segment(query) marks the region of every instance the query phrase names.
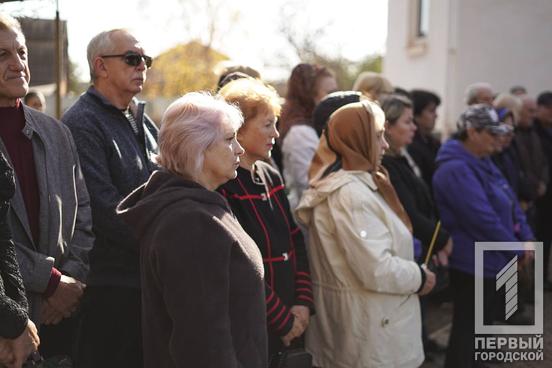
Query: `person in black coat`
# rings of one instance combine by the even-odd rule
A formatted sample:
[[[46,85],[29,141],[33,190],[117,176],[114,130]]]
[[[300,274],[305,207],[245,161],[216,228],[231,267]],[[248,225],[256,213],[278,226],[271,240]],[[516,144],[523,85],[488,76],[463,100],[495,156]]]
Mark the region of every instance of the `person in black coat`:
[[[312,286],[304,238],[292,215],[282,179],[279,172],[266,163],[270,158],[275,139],[280,136],[276,128],[276,118],[279,112],[278,96],[272,88],[252,79],[239,79],[228,84],[219,92],[227,102],[238,105],[244,116],[244,124],[238,132],[238,140],[245,150],[238,169],[236,179],[229,181],[218,189],[226,198],[241,225],[257,244],[263,257],[265,272],[266,311],[269,342],[269,356],[273,357],[292,343],[299,345],[314,310]]]
[[[439,96],[429,91],[423,90],[411,90],[410,95],[413,105],[414,122],[417,128],[414,134],[412,141],[408,146],[408,152],[420,170],[422,178],[430,190],[432,186],[432,178],[436,169],[435,160],[438,151],[441,145],[439,140],[433,134],[437,117],[437,109],[441,102]]]
[[[548,279],[550,275],[549,264],[550,252],[552,245],[552,228],[550,225],[550,219],[552,215],[552,187],[549,183],[544,194],[536,200],[537,219],[536,222],[536,231],[537,239],[543,242],[544,271],[544,288],[548,291],[552,291],[552,283]],[[548,179],[552,178],[552,91],[543,91],[537,98],[537,111],[534,123],[534,128],[541,141],[541,145],[548,164]]]
[[[23,283],[16,258],[15,249],[7,219],[7,213],[9,209],[9,200],[13,197],[15,190],[15,181],[14,174],[4,155],[0,151],[0,365],[5,364],[11,367],[20,367],[27,357],[38,348],[39,340],[35,325],[28,317],[28,306]]]
[[[528,222],[535,233],[536,231],[536,208],[535,203],[545,194],[549,179],[548,161],[540,139],[536,131],[534,124],[537,108],[536,99],[527,95],[520,97],[522,105],[514,135],[513,143],[516,148],[522,174],[526,182],[525,188],[519,192],[520,205],[526,214]]]
[[[382,165],[387,169],[392,184],[412,223],[414,237],[422,242],[422,260],[425,259],[430,244],[438,221],[436,209],[431,196],[430,191],[422,178],[422,173],[408,153],[406,146],[411,143],[417,126],[413,123],[412,104],[408,98],[398,95],[392,95],[383,100],[382,107],[386,116],[386,138],[390,147],[382,159]],[[448,257],[452,251],[452,239],[446,230],[440,228],[436,238],[435,247],[433,251],[435,263],[446,266],[448,262]],[[445,349],[426,336],[424,327],[423,339],[425,352],[441,352]],[[422,299],[422,314],[425,308]]]
[[[423,253],[424,258],[434,232],[438,220],[436,210],[429,189],[423,180],[419,169],[408,153],[405,148],[412,140],[416,129],[412,119],[412,103],[404,96],[392,95],[384,100],[382,107],[386,115],[386,135],[390,148],[383,157],[382,164],[388,170],[391,181],[402,203],[412,222],[414,236],[421,241],[426,248]],[[435,250],[442,257],[450,253],[452,245],[449,234],[442,227],[437,235]]]

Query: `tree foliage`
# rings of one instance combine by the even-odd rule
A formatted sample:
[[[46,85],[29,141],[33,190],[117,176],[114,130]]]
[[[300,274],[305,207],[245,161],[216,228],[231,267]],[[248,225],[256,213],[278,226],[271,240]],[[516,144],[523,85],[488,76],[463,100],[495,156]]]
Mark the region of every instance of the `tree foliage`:
[[[335,74],[339,87],[344,90],[351,89],[354,82],[358,75],[364,71],[372,71],[380,73],[382,69],[382,55],[375,54],[366,56],[361,61],[353,61],[341,55],[338,49],[331,49],[331,57],[329,51],[324,44],[324,40],[328,38],[327,33],[332,24],[328,23],[308,26],[308,23],[302,12],[297,12],[296,8],[301,6],[300,1],[291,1],[285,6],[281,8],[280,15],[279,31],[283,37],[291,47],[298,59],[302,62],[319,64],[330,68]]]
[[[161,97],[176,97],[191,91],[206,90],[210,90],[216,85],[217,77],[214,72],[214,67],[220,62],[229,58],[227,56],[197,41],[193,41],[186,44],[179,45],[161,54],[154,59],[153,66],[148,72],[148,80],[145,85],[143,93],[145,97],[150,98]]]

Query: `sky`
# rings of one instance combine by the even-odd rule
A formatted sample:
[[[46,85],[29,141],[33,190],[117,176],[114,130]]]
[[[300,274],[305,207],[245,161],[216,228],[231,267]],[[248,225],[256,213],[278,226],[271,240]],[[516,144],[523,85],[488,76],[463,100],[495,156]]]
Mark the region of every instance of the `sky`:
[[[197,39],[204,41],[208,40],[209,19],[215,19],[213,47],[229,56],[234,61],[257,68],[264,77],[280,78],[283,71],[289,73],[290,68],[300,60],[281,31],[282,27],[292,29],[296,39],[301,39],[305,35],[313,35],[318,51],[331,56],[342,56],[355,62],[375,53],[384,53],[387,33],[387,0],[157,0],[59,0],[60,18],[67,21],[70,59],[78,65],[77,72],[84,81],[87,77],[86,45],[93,36],[102,31],[115,28],[127,28],[143,45],[148,55],[155,56],[178,44]],[[27,0],[22,2],[5,3],[0,5],[0,11],[16,16],[28,16],[46,18],[55,18],[55,0]]]

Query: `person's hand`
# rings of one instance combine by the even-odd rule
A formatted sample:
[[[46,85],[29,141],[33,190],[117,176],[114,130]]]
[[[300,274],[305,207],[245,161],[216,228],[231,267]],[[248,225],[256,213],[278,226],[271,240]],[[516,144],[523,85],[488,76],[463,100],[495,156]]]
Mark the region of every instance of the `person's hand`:
[[[547,187],[545,183],[541,181],[539,184],[537,192],[538,196],[540,197],[544,195],[546,193]]]
[[[431,271],[424,265],[422,265],[422,269],[426,276],[425,282],[422,288],[419,292],[418,295],[422,296],[428,294],[434,287],[436,283],[436,279],[435,274]]]
[[[292,329],[288,333],[287,335],[281,337],[281,339],[283,343],[286,347],[289,346],[294,339],[302,335],[304,331],[303,325],[301,321],[297,318],[294,315],[294,320]]]
[[[440,250],[438,253],[432,256],[432,261],[435,266],[441,266],[445,267],[448,266],[448,257],[445,251],[444,250]]]
[[[50,303],[48,299],[42,301],[41,308],[41,322],[46,325],[55,325],[59,323],[64,317],[62,313],[56,310]]]
[[[11,346],[9,342],[10,340],[4,338],[0,338],[0,366],[2,365],[6,365],[6,366],[12,363],[14,359],[14,357]]]
[[[528,265],[533,261],[534,257],[534,250],[530,249],[529,246],[532,242],[525,242],[524,245],[525,250],[523,256],[521,260],[518,264],[518,268],[520,268],[524,267]]]
[[[437,254],[432,257],[432,259],[435,265],[439,266],[440,265],[445,267],[448,266],[448,259],[452,253],[452,251],[453,245],[451,237],[449,239],[445,245]]]
[[[449,239],[446,244],[443,248],[442,250],[446,252],[448,258],[452,253],[453,249],[453,245],[452,238],[449,238]]]
[[[58,312],[62,314],[64,318],[69,317],[76,309],[86,286],[86,285],[75,279],[66,275],[62,275],[58,286],[52,295],[47,300],[50,306]]]
[[[307,306],[299,305],[294,305],[290,310],[296,319],[299,319],[299,322],[303,325],[303,329],[306,330],[309,324],[310,320],[310,311],[308,307]]]
[[[27,327],[20,336],[15,339],[9,341],[13,355],[13,359],[12,362],[7,364],[8,368],[21,368],[23,364],[32,352],[37,351],[40,341],[35,324],[30,320],[28,320]]]

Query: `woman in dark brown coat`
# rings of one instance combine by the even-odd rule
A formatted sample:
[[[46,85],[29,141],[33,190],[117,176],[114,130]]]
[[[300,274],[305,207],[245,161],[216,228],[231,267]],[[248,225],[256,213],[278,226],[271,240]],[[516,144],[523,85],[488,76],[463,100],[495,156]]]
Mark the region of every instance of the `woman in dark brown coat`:
[[[235,176],[243,150],[236,138],[236,132],[243,121],[239,110],[219,99],[201,93],[190,93],[174,102],[165,112],[159,136],[160,154],[157,161],[163,169],[152,174],[148,182],[137,189],[120,204],[119,213],[135,230],[140,242],[140,259],[142,290],[142,318],[145,367],[259,368],[267,366],[267,339],[265,327],[264,278],[262,258],[257,246],[237,222],[224,198],[213,190]]]

